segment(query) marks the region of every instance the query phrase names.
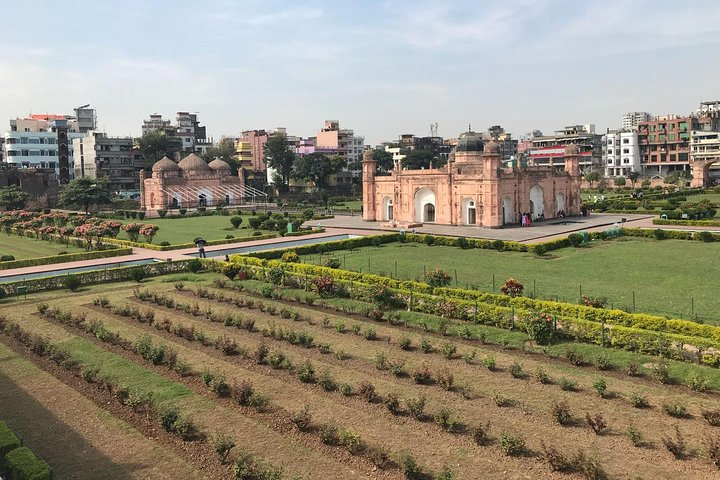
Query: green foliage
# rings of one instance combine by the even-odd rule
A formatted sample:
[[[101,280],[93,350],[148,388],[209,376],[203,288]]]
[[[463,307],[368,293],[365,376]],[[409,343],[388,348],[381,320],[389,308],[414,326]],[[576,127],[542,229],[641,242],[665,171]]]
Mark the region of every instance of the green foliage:
[[[45,462],[36,457],[34,453],[27,447],[21,447],[10,451],[5,456],[5,462],[10,479],[17,480],[52,480],[52,473],[49,465]]]
[[[59,204],[67,207],[80,206],[87,212],[90,206],[98,206],[110,204],[112,199],[111,193],[107,186],[107,180],[100,178],[95,179],[87,178],[77,178],[72,180],[66,185],[61,188],[58,198]]]
[[[243,221],[242,217],[238,216],[234,216],[230,218],[230,223],[232,224],[233,228],[238,229],[242,223]]]
[[[318,190],[326,190],[328,186],[328,180],[330,175],[338,173],[342,168],[346,166],[346,161],[340,156],[327,157],[321,153],[311,153],[295,159],[293,166],[292,176],[303,181],[313,183]]]
[[[22,190],[20,186],[14,185],[4,187],[0,187],[0,209],[9,210],[20,210],[25,208],[30,195]]]
[[[155,130],[157,131],[147,132],[137,139],[137,143],[142,157],[146,162],[156,162],[165,156],[173,159],[174,153],[182,148],[182,140],[178,137],[168,135],[164,130]]]
[[[502,433],[499,438],[500,447],[504,454],[510,456],[518,456],[525,452],[525,441],[523,437],[519,435],[515,435],[506,433]]]
[[[593,382],[593,387],[599,395],[600,397],[604,397],[605,394],[607,390],[607,384],[604,378],[600,377]]]
[[[225,463],[230,452],[236,445],[233,437],[221,432],[213,437],[213,448],[219,459],[222,464],[226,464]]]
[[[275,134],[270,136],[263,149],[263,159],[265,164],[275,170],[275,174],[276,178],[273,179],[277,185],[281,188],[281,191],[287,191],[289,183],[293,170],[293,165],[296,160],[296,155],[289,147],[286,135],[282,134]]]
[[[642,433],[640,430],[633,426],[629,426],[627,430],[627,435],[630,440],[635,447],[639,447],[643,445],[644,441]]]
[[[74,292],[78,290],[82,284],[81,278],[74,274],[70,274],[65,277],[64,286],[71,291]]]

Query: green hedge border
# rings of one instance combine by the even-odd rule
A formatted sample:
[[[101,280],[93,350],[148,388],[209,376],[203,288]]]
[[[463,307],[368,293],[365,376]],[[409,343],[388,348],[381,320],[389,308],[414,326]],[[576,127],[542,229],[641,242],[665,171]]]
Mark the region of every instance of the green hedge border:
[[[691,226],[705,226],[720,227],[720,221],[714,220],[672,220],[668,219],[654,218],[652,222],[656,225],[668,225]]]
[[[2,475],[6,468],[5,459],[5,455],[11,451],[22,446],[22,442],[14,433],[4,421],[0,421],[0,475]]]
[[[44,461],[40,459],[28,447],[21,447],[13,450],[5,455],[5,460],[10,480],[51,480],[53,476],[50,466]]]
[[[71,254],[51,256],[0,262],[0,270],[19,268],[60,263],[80,261],[129,255],[132,254],[132,248],[124,247],[126,248],[117,248],[105,250],[86,252]]]

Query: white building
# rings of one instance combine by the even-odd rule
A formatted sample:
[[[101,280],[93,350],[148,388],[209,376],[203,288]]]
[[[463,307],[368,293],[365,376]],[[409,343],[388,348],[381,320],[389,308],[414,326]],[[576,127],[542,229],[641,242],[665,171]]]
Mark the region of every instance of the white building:
[[[647,112],[630,112],[622,115],[622,129],[628,130],[637,128],[639,123],[651,120],[651,114]]]
[[[641,161],[637,131],[633,130],[622,129],[609,132],[603,136],[603,163],[605,166],[605,177],[627,177],[629,173],[634,171],[639,173],[641,170]]]
[[[720,158],[720,132],[710,131],[702,131],[694,130],[691,132],[690,153],[690,157],[691,161],[696,160],[705,160],[715,158]],[[710,165],[710,170],[713,176],[720,175],[720,162]]]
[[[705,101],[700,103],[700,106],[696,113],[700,116],[708,115],[715,113],[720,113],[720,99],[715,101]]]

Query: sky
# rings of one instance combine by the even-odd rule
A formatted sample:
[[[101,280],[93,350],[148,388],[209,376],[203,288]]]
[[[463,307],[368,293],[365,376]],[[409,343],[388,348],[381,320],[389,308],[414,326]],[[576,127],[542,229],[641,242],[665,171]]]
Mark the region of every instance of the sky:
[[[441,137],[455,137],[470,126],[477,132],[499,124],[517,137],[536,128],[548,134],[567,125],[594,123],[599,130],[619,127],[622,113],[633,111],[686,114],[696,109],[700,101],[720,99],[720,0],[478,0],[474,1],[376,0],[349,1],[221,0],[132,0],[78,1],[34,0],[23,2],[4,2],[0,54],[0,131],[8,128],[7,120],[32,113],[72,113],[72,108],[89,103],[96,108],[99,128],[112,136],[140,135],[142,120],[154,112],[173,119],[177,111],[196,112],[212,137],[237,136],[241,130],[286,127],[290,135],[313,136],[329,118],[365,137],[368,145],[396,139],[401,133],[428,135],[434,122]]]

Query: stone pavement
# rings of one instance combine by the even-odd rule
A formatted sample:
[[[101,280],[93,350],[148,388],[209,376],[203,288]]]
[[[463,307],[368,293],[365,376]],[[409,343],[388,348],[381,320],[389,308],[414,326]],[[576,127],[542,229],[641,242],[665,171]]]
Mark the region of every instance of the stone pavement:
[[[622,223],[623,218],[627,220],[627,227],[632,222],[647,219],[651,223],[651,216],[632,214],[598,214],[594,213],[587,217],[572,217],[562,220],[558,219],[534,224],[530,227],[513,226],[497,229],[468,226],[452,226],[429,224],[416,228],[416,233],[459,237],[495,239],[523,242],[539,241],[568,235],[568,233],[606,228],[616,223]],[[361,217],[338,217],[331,219],[319,220],[306,222],[306,225],[329,227],[348,230],[357,229],[379,231],[397,231],[401,229],[382,226],[381,222],[364,222]]]

